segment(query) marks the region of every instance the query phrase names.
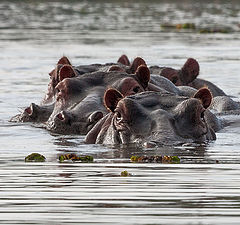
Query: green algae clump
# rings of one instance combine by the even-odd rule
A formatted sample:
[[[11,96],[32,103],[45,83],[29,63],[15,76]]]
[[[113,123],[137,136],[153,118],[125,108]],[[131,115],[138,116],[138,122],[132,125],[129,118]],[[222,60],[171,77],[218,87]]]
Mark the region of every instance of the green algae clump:
[[[46,158],[42,155],[38,153],[32,153],[26,157],[25,158],[25,162],[45,162]]]
[[[133,162],[146,163],[180,163],[180,158],[177,156],[161,156],[157,155],[155,156],[133,156],[129,159]]]
[[[125,170],[126,171],[122,171],[120,176],[123,177],[127,177],[132,175],[127,171]]]
[[[65,162],[63,161],[68,160],[75,161],[84,162],[88,163],[89,162],[93,162],[93,160],[94,160],[92,156],[76,156],[78,155],[71,153],[73,154],[69,154],[61,155],[59,157],[59,161],[61,162]]]

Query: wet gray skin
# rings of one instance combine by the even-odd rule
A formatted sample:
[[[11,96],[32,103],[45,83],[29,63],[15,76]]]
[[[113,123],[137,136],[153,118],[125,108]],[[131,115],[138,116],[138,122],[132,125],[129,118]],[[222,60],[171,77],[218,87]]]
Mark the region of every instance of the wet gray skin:
[[[212,102],[210,106],[210,108],[214,110],[215,112],[219,113],[229,111],[235,111],[233,110],[239,111],[240,107],[240,103],[235,101],[234,100],[227,96],[216,96],[218,97],[214,97]]]
[[[32,103],[31,103],[29,107],[25,108],[23,112],[15,116],[10,119],[10,122],[29,122],[42,123],[47,121],[49,117],[52,113],[54,108],[54,104],[44,105],[40,106],[36,104]]]
[[[63,134],[85,134],[94,126],[96,122],[102,118],[105,113],[106,115],[106,110],[103,105],[102,98],[100,97],[104,91],[104,87],[97,87],[89,91],[88,94],[81,101],[71,105],[63,110],[57,110],[61,108],[63,99],[57,99],[56,106],[53,113],[49,119],[47,123],[47,129],[53,132]]]
[[[168,79],[162,76],[157,75],[155,74],[151,74],[150,81],[147,90],[152,91],[160,92],[163,90],[165,90],[171,93],[182,96],[192,97],[195,93],[197,90],[197,89],[187,86],[177,86],[174,84]]]
[[[215,125],[218,121],[211,112],[205,113],[211,102],[211,94],[207,88],[199,90],[196,94],[194,98],[190,98],[179,96],[166,92],[146,92],[123,98],[119,100],[121,94],[115,90],[111,89],[106,92],[104,98],[105,104],[111,112],[96,124],[86,137],[86,143],[111,144],[124,144],[137,143],[152,142],[163,145],[175,145],[192,142],[204,142],[216,139],[215,132],[211,126]],[[210,121],[213,123],[209,125],[206,121],[205,116],[210,120],[211,120],[210,114],[217,121]]]
[[[148,83],[150,75],[149,70],[144,66],[140,66],[135,75],[131,75],[121,72],[97,72],[83,75],[78,77],[66,78],[59,83],[56,87],[58,92],[54,109],[47,122],[47,129],[54,132],[68,134],[75,133],[84,135],[96,122],[104,116],[107,112],[102,102],[104,92],[107,87],[115,87],[125,96],[144,91]]]

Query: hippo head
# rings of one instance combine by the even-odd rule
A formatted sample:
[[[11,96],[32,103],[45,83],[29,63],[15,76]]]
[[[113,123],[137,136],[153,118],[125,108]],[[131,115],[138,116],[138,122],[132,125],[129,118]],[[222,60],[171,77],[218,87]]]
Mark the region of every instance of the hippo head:
[[[208,89],[202,88],[191,98],[181,97],[181,102],[177,96],[176,104],[169,109],[161,107],[157,102],[162,95],[151,92],[147,92],[132,96],[124,97],[116,90],[110,89],[105,92],[104,99],[105,106],[111,112],[96,124],[86,137],[86,142],[89,143],[112,144],[127,144],[139,142],[142,143],[146,141],[153,141],[158,143],[170,145],[178,143],[193,142],[201,142],[215,139],[215,134],[208,126],[204,118],[204,112],[211,102],[212,96]],[[147,95],[150,95],[153,102],[149,103],[143,102]],[[167,101],[168,96],[164,96]]]
[[[56,133],[67,134],[79,134],[83,135],[87,133],[93,126],[99,120],[106,114],[106,110],[102,103],[102,96],[104,92],[104,87],[95,87],[91,89],[85,90],[84,95],[78,95],[81,90],[81,84],[77,85],[70,77],[61,81],[57,87],[59,92],[58,93],[57,98],[54,109],[52,113],[47,122],[47,129],[51,131]]]
[[[47,129],[51,131],[52,132],[62,134],[79,134],[83,135],[87,133],[96,123],[99,120],[103,117],[103,113],[101,111],[97,111],[85,113],[81,113],[80,111],[74,110],[64,110],[55,115],[52,120],[48,121],[47,125]]]
[[[160,75],[165,77],[169,79],[171,81],[177,86],[182,86],[187,85],[197,78],[197,77],[199,74],[199,66],[198,62],[194,59],[193,58],[189,58],[185,63],[181,69],[182,70],[178,70],[171,68],[165,67],[167,68],[162,69]]]
[[[17,115],[10,119],[11,122],[30,122],[39,123],[46,122],[51,114],[53,110],[54,105],[53,104],[49,105],[40,106],[34,103],[31,103],[30,106],[26,107],[22,113]]]
[[[50,81],[48,85],[48,89],[46,94],[42,102],[42,104],[47,104],[52,103],[55,99],[55,95],[56,93],[55,88],[59,82],[63,79],[67,77],[71,77],[76,76],[76,74],[72,67],[70,62],[67,57],[63,56],[58,62],[56,67],[49,73],[50,77]]]

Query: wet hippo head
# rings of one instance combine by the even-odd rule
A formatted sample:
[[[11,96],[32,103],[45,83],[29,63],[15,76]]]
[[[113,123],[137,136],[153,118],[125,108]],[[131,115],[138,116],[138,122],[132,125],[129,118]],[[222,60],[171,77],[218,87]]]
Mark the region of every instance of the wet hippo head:
[[[69,77],[61,76],[61,70],[71,71],[71,66],[66,65],[61,68],[59,79],[61,80],[56,87],[56,100],[54,109],[48,121],[48,129],[54,131],[63,133],[63,127],[65,127],[65,133],[77,133],[86,134],[82,131],[86,128],[90,128],[88,122],[91,121],[90,125],[94,124],[100,117],[100,113],[97,113],[96,117],[91,113],[97,112],[101,112],[101,115],[105,115],[107,111],[103,105],[102,101],[106,85],[115,86],[121,91],[124,96],[134,94],[143,91],[147,87],[150,76],[148,68],[144,66],[140,66],[135,74],[130,75],[125,73],[113,72],[97,72],[89,74],[86,74],[80,77]],[[79,129],[71,127],[69,125],[76,124],[79,123]],[[111,83],[115,81],[115,85]],[[71,119],[71,123],[67,122]],[[70,75],[70,72],[66,73]]]
[[[97,111],[90,113],[83,113],[79,112],[76,110],[71,110],[67,111],[62,111],[56,115],[53,119],[53,120],[49,121],[46,128],[52,132],[62,134],[79,134],[83,135],[87,133],[96,123],[99,120],[103,117],[103,113],[101,111]]]
[[[212,100],[212,96],[210,92],[207,88],[203,88],[196,92],[192,99],[191,98],[182,102],[175,107],[174,112],[174,120],[173,124],[178,135],[184,138],[190,138],[194,140],[195,141],[204,141],[212,138],[208,138],[211,133],[209,133],[209,128],[205,120],[205,111],[210,105]]]
[[[119,91],[120,91],[123,96],[127,96],[131,95],[145,91],[148,86],[148,84],[150,80],[150,72],[146,65],[140,65],[137,69],[134,75],[130,77],[129,76],[125,78],[118,80],[112,85],[111,86],[115,88]]]
[[[198,62],[194,59],[193,58],[189,58],[185,63],[181,69],[182,70],[178,70],[171,68],[165,68],[161,71],[160,75],[165,77],[169,79],[171,81],[177,86],[187,85],[191,82],[196,79],[199,74],[199,66]]]
[[[31,103],[29,107],[26,107],[22,113],[17,115],[9,120],[12,122],[30,122],[39,123],[46,122],[51,114],[53,110],[54,105],[53,104],[49,105],[40,106],[34,103]]]
[[[111,89],[107,90],[104,96],[105,107],[111,112],[96,124],[86,137],[86,142],[89,143],[116,144],[126,144],[138,142],[142,143],[146,141],[153,141],[158,143],[170,145],[179,143],[190,142],[201,142],[215,139],[215,134],[208,126],[204,118],[204,112],[211,102],[212,96],[208,89],[205,88],[200,90],[191,98],[182,97],[171,95],[171,105],[166,106],[168,97],[170,99],[170,95],[161,95],[160,93],[148,92],[138,94],[134,96],[123,97],[117,90]],[[159,103],[161,101],[165,101],[165,106]],[[147,102],[145,100],[148,95]]]
[[[102,100],[102,93],[104,93],[104,87],[95,87],[86,91],[82,97],[76,95],[72,92],[74,88],[71,82],[75,85],[74,80],[67,78],[58,84],[59,91],[58,95],[53,112],[49,118],[47,122],[47,129],[51,131],[56,133],[67,134],[86,134],[95,124],[99,120],[105,115],[107,111],[103,105]],[[77,84],[76,88],[79,86]]]

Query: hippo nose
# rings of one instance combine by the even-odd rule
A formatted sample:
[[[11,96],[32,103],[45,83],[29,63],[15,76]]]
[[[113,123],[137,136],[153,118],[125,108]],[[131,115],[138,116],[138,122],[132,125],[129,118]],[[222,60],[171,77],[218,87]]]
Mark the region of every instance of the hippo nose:
[[[39,110],[37,109],[40,108],[36,105],[37,104],[31,103],[31,105],[25,109],[25,112],[30,116],[35,116]]]
[[[70,118],[69,117],[65,111],[62,111],[56,115],[56,117],[59,121],[64,122],[68,122]]]

